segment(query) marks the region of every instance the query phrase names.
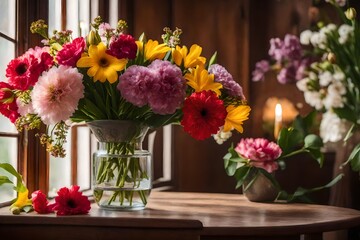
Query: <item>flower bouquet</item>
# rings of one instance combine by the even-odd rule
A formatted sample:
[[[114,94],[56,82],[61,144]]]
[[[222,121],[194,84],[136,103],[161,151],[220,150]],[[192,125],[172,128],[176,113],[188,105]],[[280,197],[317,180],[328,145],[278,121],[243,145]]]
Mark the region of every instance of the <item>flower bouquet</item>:
[[[66,141],[66,135],[71,123],[98,123],[105,120],[133,122],[132,132],[125,140],[116,138],[119,132],[110,127],[110,139],[101,139],[105,142],[103,150],[105,153],[102,164],[96,170],[94,183],[108,185],[113,182],[109,188],[116,189],[106,204],[116,203],[122,205],[126,200],[132,206],[132,195],[121,188],[130,183],[136,188],[142,185],[138,183],[145,177],[151,182],[150,176],[144,173],[138,157],[128,157],[138,153],[136,147],[144,126],[153,129],[169,124],[181,124],[184,130],[197,140],[202,140],[213,136],[220,144],[231,136],[232,129],[243,133],[242,124],[248,117],[250,111],[240,85],[236,83],[229,72],[222,66],[215,63],[216,53],[208,60],[201,55],[202,48],[194,43],[190,48],[180,45],[180,28],[173,31],[166,27],[162,36],[163,43],[147,38],[144,33],[136,42],[133,36],[126,33],[126,22],[120,20],[114,29],[98,16],[92,24],[93,28],[85,39],[80,37],[73,39],[70,31],[55,31],[52,36],[48,36],[46,24],[41,20],[34,22],[31,26],[31,31],[44,37],[44,47],[35,47],[9,63],[6,70],[7,81],[0,82],[0,112],[16,124],[18,130],[39,128],[41,124],[45,124],[49,130],[39,134],[40,140],[54,156],[62,157],[66,154],[63,145]],[[95,197],[101,198],[103,192],[98,192]],[[140,200],[146,205],[145,194]],[[133,158],[138,159],[132,163]]]
[[[235,177],[237,183],[236,188],[243,187],[243,192],[250,201],[283,201],[287,202],[298,201],[308,201],[305,194],[333,186],[336,183],[343,177],[339,175],[326,185],[310,189],[306,189],[299,187],[295,192],[291,194],[281,189],[280,185],[276,180],[275,174],[277,170],[284,170],[286,166],[286,160],[298,154],[306,153],[318,162],[321,168],[323,164],[324,158],[321,148],[323,145],[322,139],[318,136],[313,134],[308,134],[302,130],[310,127],[307,125],[309,116],[302,118],[298,117],[295,124],[291,127],[281,129],[277,143],[269,141],[264,138],[249,138],[241,139],[234,149],[233,145],[229,148],[228,152],[224,157],[224,166],[228,175]],[[306,128],[298,128],[301,123]]]

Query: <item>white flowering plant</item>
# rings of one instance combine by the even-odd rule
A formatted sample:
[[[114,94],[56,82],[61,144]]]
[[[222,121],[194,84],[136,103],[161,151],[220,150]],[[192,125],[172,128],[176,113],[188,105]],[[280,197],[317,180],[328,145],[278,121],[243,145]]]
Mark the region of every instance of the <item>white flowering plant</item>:
[[[296,83],[298,88],[304,93],[305,101],[312,106],[318,111],[323,113],[320,125],[320,134],[324,142],[337,142],[341,140],[347,141],[360,127],[360,63],[359,59],[360,51],[360,42],[356,40],[360,38],[360,29],[359,24],[356,18],[356,10],[350,7],[344,10],[345,1],[326,0],[335,7],[341,20],[341,24],[319,22],[317,25],[318,30],[306,30],[301,33],[300,38],[301,44],[313,49],[313,53],[317,54],[318,60],[312,63],[307,72],[307,76]],[[360,143],[353,150],[345,164],[350,163],[353,170],[360,171]]]

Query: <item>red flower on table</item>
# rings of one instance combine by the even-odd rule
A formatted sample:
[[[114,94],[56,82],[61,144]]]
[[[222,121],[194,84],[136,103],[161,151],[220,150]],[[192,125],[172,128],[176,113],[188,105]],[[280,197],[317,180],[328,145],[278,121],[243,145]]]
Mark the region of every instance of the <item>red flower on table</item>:
[[[48,199],[47,201],[46,195],[39,190],[38,190],[32,193],[32,204],[35,211],[40,214],[45,214],[49,213],[54,212],[53,207],[54,209],[55,204],[49,204]]]
[[[86,196],[82,195],[82,194],[79,190],[80,186],[73,186],[70,188],[63,187],[57,192],[58,196],[55,199],[55,205],[53,209],[56,211],[57,215],[69,215],[84,214],[88,213],[91,207],[90,202]]]
[[[223,101],[218,98],[216,94],[212,91],[202,91],[200,92],[196,92],[186,99],[184,103],[183,112],[183,118],[180,124],[184,127],[184,131],[188,133],[194,138],[198,140],[203,140],[218,132],[219,128],[224,125],[227,113]]]

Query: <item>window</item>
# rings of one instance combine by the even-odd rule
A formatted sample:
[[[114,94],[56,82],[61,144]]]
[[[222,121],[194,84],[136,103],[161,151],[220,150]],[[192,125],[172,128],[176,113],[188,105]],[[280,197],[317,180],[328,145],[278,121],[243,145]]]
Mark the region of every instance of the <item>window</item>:
[[[5,73],[6,67],[8,63],[11,59],[15,57],[16,38],[16,1],[10,0],[2,0],[0,3],[0,48],[2,52],[0,56],[0,74],[2,81],[5,77]],[[18,163],[17,161],[19,152],[19,147],[18,147],[20,136],[16,129],[9,119],[1,115],[0,116],[0,158],[1,162],[9,163],[16,167],[17,167]],[[11,185],[4,185],[2,190],[2,194],[0,194],[0,203],[4,202],[9,201],[15,197],[14,192]],[[0,174],[2,175],[7,173],[0,168]]]

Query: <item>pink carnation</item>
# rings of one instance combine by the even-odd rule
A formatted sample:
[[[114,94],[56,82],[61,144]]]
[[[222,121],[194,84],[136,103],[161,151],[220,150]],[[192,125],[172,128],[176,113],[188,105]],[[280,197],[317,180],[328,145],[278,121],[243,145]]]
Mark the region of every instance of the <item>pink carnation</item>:
[[[148,93],[148,98],[149,104],[153,111],[156,113],[165,115],[174,113],[179,106],[183,103],[186,93],[186,82],[182,75],[181,69],[167,61],[156,60],[150,64],[148,68],[154,71],[154,75],[157,78],[152,83],[151,89]]]
[[[235,150],[242,157],[250,160],[250,165],[260,168],[264,169],[270,173],[278,169],[278,164],[276,160],[282,153],[281,149],[275,142],[270,142],[266,139],[262,138],[257,138],[255,139],[251,138],[241,139],[241,140],[236,147]]]
[[[119,83],[117,87],[123,98],[124,98],[131,103],[139,107],[145,106],[147,103],[154,113],[163,115],[167,114],[171,114],[175,112],[177,108],[181,105],[185,97],[186,83],[179,68],[167,61],[155,60],[152,64],[147,67],[137,66],[131,66],[119,77]]]
[[[74,67],[76,66],[76,62],[80,59],[81,55],[85,48],[85,43],[84,38],[80,37],[76,38],[72,41],[72,42],[64,44],[62,49],[57,53],[56,59],[60,65],[64,65]]]
[[[146,105],[148,101],[147,98],[147,93],[148,89],[146,85],[154,79],[153,73],[146,67],[142,66],[133,65],[128,68],[119,78],[119,83],[117,87],[121,94],[124,99],[136,106],[141,107]]]
[[[83,75],[79,73],[77,69],[62,65],[58,67],[53,67],[48,71],[43,73],[36,85],[34,87],[31,96],[34,110],[41,118],[45,124],[54,124],[58,122],[67,120],[74,112],[77,108],[78,101],[84,96],[84,87],[82,83]]]

